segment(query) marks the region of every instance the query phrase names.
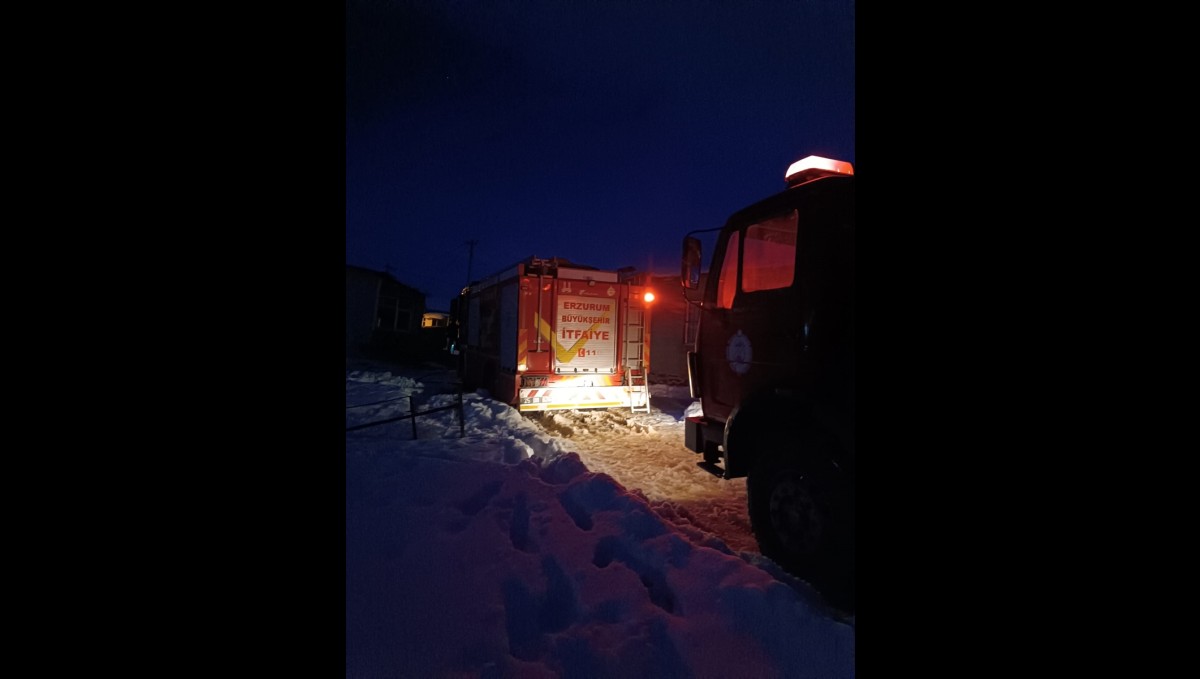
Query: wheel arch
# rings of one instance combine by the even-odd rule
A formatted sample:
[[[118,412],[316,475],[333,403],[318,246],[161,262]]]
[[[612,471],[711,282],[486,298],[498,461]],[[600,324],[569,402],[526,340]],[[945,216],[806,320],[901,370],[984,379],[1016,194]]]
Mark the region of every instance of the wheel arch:
[[[724,442],[726,478],[746,477],[761,457],[770,454],[778,454],[781,447],[795,455],[804,455],[807,449],[799,443],[813,436],[825,436],[824,427],[816,416],[811,401],[794,392],[772,389],[756,393],[745,399],[734,409],[725,425]]]

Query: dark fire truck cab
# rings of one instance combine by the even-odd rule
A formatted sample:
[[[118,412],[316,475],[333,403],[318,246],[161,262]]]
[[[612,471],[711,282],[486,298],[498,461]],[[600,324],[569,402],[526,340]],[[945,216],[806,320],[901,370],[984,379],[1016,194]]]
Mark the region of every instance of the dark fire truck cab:
[[[699,321],[687,360],[691,396],[699,401],[702,413],[686,417],[685,445],[702,456],[707,469],[727,479],[747,477],[749,519],[762,553],[819,590],[830,604],[853,613],[855,572],[854,316],[855,182],[851,163],[810,156],[792,164],[785,175],[786,189],[734,213],[719,230],[705,287],[699,301]],[[694,230],[683,239],[682,284],[687,289],[699,288],[702,248]]]

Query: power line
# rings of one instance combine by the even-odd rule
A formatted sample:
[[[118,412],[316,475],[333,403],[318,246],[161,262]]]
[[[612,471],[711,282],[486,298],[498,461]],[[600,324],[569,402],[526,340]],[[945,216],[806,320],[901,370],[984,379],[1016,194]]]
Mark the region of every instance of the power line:
[[[468,286],[471,284],[473,272],[473,255],[475,246],[479,241],[475,239],[467,240],[465,244],[469,246],[468,273],[466,282]]]

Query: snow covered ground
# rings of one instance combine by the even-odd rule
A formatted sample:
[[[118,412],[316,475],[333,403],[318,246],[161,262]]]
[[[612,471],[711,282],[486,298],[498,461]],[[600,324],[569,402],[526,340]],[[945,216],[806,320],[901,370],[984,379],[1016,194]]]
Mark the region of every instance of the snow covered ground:
[[[690,402],[684,387],[652,387],[652,412],[567,411],[527,416],[481,392],[460,395],[453,372],[433,364],[407,369],[376,363],[347,363],[346,518],[346,668],[348,677],[420,676],[425,677],[854,677],[855,620],[825,607],[817,593],[758,554],[746,517],[744,480],[724,481],[699,468],[698,457],[683,447],[682,415]],[[412,411],[427,415],[387,422]]]

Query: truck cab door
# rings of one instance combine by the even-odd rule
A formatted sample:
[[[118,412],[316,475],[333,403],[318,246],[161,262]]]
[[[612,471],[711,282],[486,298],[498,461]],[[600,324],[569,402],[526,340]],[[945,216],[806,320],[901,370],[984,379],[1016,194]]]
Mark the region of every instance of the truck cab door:
[[[794,353],[803,345],[802,292],[797,274],[797,210],[793,207],[765,213],[731,225],[718,241],[714,262],[720,265],[711,273],[705,303],[706,311],[700,338],[699,354],[707,358],[701,374],[703,403],[706,416],[726,421],[735,405],[754,392],[794,380],[797,361]]]

